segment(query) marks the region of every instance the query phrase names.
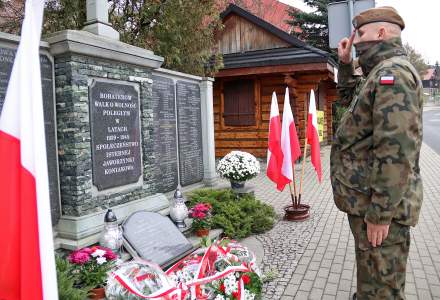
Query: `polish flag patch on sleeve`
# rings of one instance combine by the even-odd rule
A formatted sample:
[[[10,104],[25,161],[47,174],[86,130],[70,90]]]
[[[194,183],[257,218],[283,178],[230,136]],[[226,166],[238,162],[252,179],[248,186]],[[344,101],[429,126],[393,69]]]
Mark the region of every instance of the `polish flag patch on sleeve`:
[[[381,76],[380,79],[380,84],[383,85],[394,85],[395,77],[392,75],[388,75],[384,76]]]

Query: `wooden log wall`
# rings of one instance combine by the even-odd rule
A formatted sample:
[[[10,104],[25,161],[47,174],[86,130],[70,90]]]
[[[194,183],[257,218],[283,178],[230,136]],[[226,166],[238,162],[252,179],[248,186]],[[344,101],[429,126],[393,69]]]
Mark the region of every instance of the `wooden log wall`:
[[[280,114],[282,121],[282,116],[286,84],[284,75],[280,74],[279,75],[255,76],[256,88],[257,93],[255,97],[255,102],[257,106],[256,126],[238,127],[225,126],[221,119],[223,98],[222,88],[223,84],[221,78],[217,79],[214,84],[214,112],[216,157],[222,157],[233,150],[240,150],[249,152],[258,157],[263,158],[267,156],[267,144],[272,94],[275,90],[277,96]],[[301,147],[303,148],[305,139],[305,131],[306,111],[308,108],[308,96],[311,89],[316,90],[320,81],[328,80],[328,73],[295,74],[293,82],[289,82],[290,99],[292,110],[300,140]],[[332,134],[331,129],[331,101],[335,98],[334,94],[334,82],[328,81],[326,90],[325,121],[324,144],[328,143],[331,139]],[[241,78],[232,78],[236,80]]]
[[[282,40],[258,26],[237,15],[232,15],[224,20],[224,28],[218,41],[218,47],[221,53],[225,54],[266,49],[270,49],[290,46],[288,43]]]

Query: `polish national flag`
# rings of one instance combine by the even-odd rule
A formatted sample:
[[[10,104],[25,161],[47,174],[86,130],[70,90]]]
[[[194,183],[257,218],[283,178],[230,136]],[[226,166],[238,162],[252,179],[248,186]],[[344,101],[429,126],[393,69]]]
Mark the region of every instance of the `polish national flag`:
[[[286,88],[284,104],[283,115],[282,128],[281,141],[281,145],[283,156],[282,172],[283,176],[289,179],[289,183],[293,181],[293,165],[297,159],[301,156],[301,151],[294,120],[290,105],[289,92],[288,88]]]
[[[49,196],[42,97],[39,50],[44,4],[42,0],[27,0],[20,42],[15,59],[0,119],[0,202],[2,242],[0,261],[0,299],[5,300],[30,299],[34,300],[45,299],[49,300],[58,299]]]
[[[320,146],[318,132],[318,128],[316,107],[314,91],[311,89],[309,108],[308,112],[307,133],[307,137],[308,143],[311,147],[311,161],[317,173],[318,179],[321,183],[322,173],[320,155]]]
[[[267,169],[266,174],[273,182],[277,184],[277,189],[281,191],[285,185],[289,183],[289,179],[283,176],[281,171],[283,162],[283,154],[281,148],[281,131],[279,111],[278,106],[277,99],[275,91],[272,96],[269,129],[268,147],[267,160]]]

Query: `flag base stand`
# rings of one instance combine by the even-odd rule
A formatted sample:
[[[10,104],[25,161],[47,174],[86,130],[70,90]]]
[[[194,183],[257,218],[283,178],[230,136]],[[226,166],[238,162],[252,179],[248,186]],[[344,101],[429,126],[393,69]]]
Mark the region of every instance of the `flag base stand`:
[[[310,206],[305,204],[300,204],[298,205],[291,205],[287,206],[284,208],[285,212],[284,220],[299,222],[297,221],[303,221],[307,220],[310,216],[309,209],[310,211]]]

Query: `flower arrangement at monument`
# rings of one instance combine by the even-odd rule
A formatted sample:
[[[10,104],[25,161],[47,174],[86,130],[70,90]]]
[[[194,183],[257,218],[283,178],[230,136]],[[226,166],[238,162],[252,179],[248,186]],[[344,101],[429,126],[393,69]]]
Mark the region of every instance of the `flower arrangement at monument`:
[[[214,281],[211,285],[213,289],[215,296],[214,300],[222,300],[237,299],[241,296],[242,299],[247,300],[253,300],[261,294],[261,281],[259,277],[254,273],[246,273],[242,274],[238,273],[231,273],[226,277],[222,280]]]
[[[222,158],[219,162],[217,167],[217,171],[221,177],[234,181],[242,182],[250,179],[255,177],[259,174],[260,170],[260,165],[257,159],[251,154],[246,152],[240,151],[232,151]]]
[[[213,300],[246,300],[261,299],[262,285],[260,270],[256,264],[254,254],[245,247],[232,240],[220,240],[205,248],[199,249],[181,260],[164,272],[157,265],[144,261],[137,261],[125,263],[112,273],[106,288],[106,295],[109,300],[124,299],[138,299],[142,298],[180,300],[198,299]]]
[[[140,295],[146,295],[153,299],[173,299],[170,297],[161,297],[162,291],[167,291],[168,295],[172,293],[173,287],[173,281],[169,278],[166,275],[159,266],[150,262],[140,259],[136,259],[122,264],[110,275],[105,292],[106,298],[110,300],[128,300],[141,299]]]
[[[74,273],[77,280],[76,285],[81,287],[98,288],[105,286],[107,279],[107,274],[115,265],[117,255],[110,249],[99,246],[94,246],[92,247],[87,247],[71,252],[67,258],[69,262],[73,267],[72,273]]]
[[[198,203],[189,210],[189,217],[193,219],[192,225],[192,229],[196,232],[197,235],[202,236],[207,235],[207,234],[211,228],[212,222],[212,206],[208,203]]]
[[[256,259],[253,253],[247,248],[234,241],[225,239],[216,242],[207,248],[201,249],[188,256],[170,268],[166,273],[175,283],[178,286],[194,286],[193,291],[197,299],[226,300],[238,299],[239,300],[246,300],[261,299],[262,286],[261,273],[256,263]]]

